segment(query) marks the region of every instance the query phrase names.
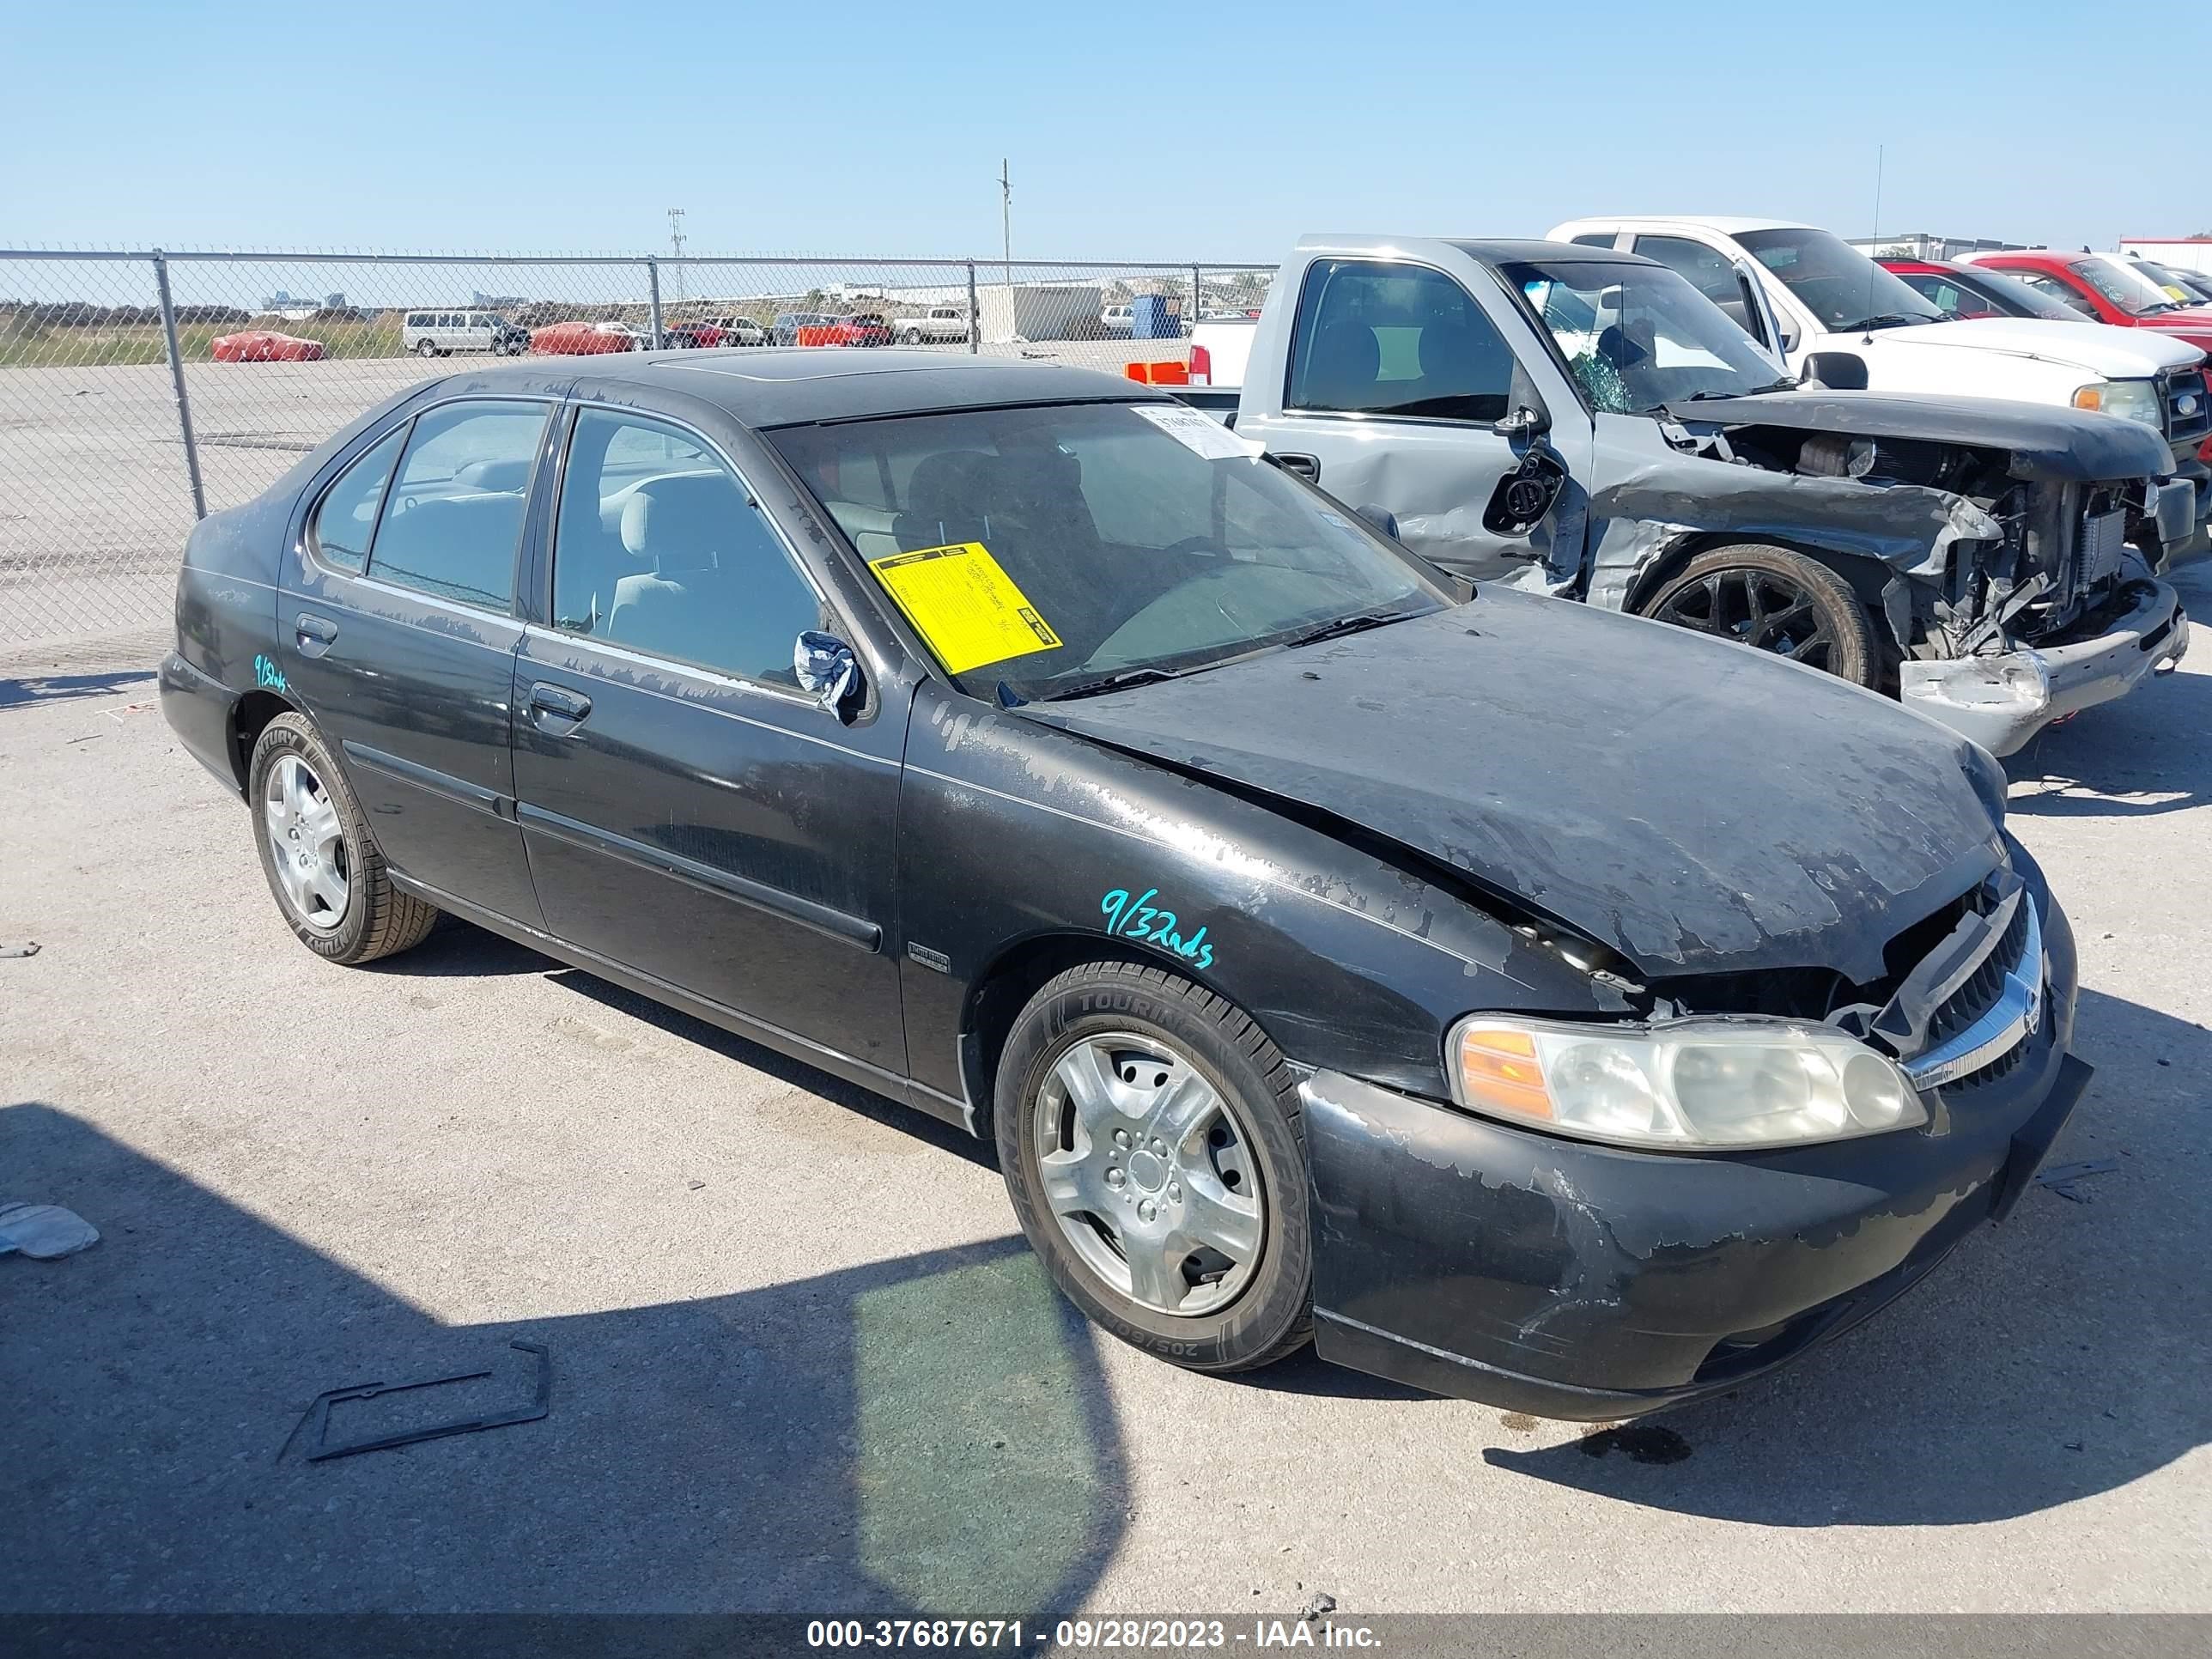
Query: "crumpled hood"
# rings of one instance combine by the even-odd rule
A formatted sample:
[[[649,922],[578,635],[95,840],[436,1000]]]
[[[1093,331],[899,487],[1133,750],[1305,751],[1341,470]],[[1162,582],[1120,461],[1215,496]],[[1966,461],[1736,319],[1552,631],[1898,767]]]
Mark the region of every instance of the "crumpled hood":
[[[2143,423],[2107,414],[2003,399],[1887,392],[1812,389],[1671,404],[1667,413],[1685,424],[1759,425],[1875,438],[1918,439],[2004,450],[2011,453],[2010,473],[2018,478],[2087,481],[2141,478],[2162,475],[2172,469],[2172,455],[2161,436]]]
[[[2147,379],[2165,369],[2194,363],[2196,348],[2149,331],[2089,321],[2074,322],[2029,318],[1985,318],[1925,324],[1875,331],[1864,337],[1850,336],[1854,351],[1887,352],[1923,349],[1966,349],[2000,352],[2073,366],[2109,379]]]
[[[1863,984],[1881,976],[1886,941],[1972,885],[2002,855],[1995,824],[1963,771],[1964,743],[1936,724],[1813,670],[1654,623],[1489,586],[1468,603],[1433,616],[1095,698],[1025,705],[1022,715],[1359,824],[1544,912],[1618,951],[1648,977],[1817,965]]]

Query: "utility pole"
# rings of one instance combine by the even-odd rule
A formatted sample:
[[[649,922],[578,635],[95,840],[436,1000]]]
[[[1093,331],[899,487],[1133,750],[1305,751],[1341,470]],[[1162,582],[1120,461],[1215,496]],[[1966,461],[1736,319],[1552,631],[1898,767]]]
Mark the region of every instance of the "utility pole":
[[[1005,280],[1009,290],[1009,304],[1012,304],[1012,281],[1011,265],[1011,196],[1009,165],[1006,158],[1002,158],[1002,168],[1000,180],[1002,194],[1002,249],[1005,265]]]
[[[681,228],[686,210],[680,207],[672,207],[665,211],[670,223],[672,248],[676,263],[671,269],[671,276],[675,291],[672,298],[683,299],[683,268],[681,264],[686,239]]]

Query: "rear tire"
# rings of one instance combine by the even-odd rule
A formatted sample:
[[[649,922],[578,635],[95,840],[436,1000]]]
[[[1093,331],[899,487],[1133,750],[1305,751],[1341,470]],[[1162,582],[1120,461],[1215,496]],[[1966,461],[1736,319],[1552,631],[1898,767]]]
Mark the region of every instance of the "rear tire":
[[[417,342],[416,354],[426,361],[436,357],[439,354],[436,347],[431,340],[426,338]]]
[[[1015,1021],[1000,1056],[994,1093],[996,1138],[1007,1188],[1025,1234],[1063,1292],[1091,1320],[1127,1343],[1194,1370],[1223,1373],[1264,1366],[1302,1347],[1311,1337],[1311,1263],[1304,1150],[1296,1082],[1283,1055],[1249,1016],[1209,990],[1159,968],[1115,960],[1073,968],[1045,984]]]
[[[1660,586],[1638,610],[1646,617],[1782,655],[1867,688],[1877,686],[1882,665],[1869,616],[1849,584],[1832,568],[1794,550],[1763,544],[1739,544],[1706,550]]]
[[[325,959],[345,964],[362,963],[410,949],[428,937],[440,914],[435,907],[395,888],[362,811],[329,748],[305,715],[289,712],[271,719],[254,745],[248,772],[248,795],[262,866],[281,913],[301,941]]]
[[[922,337],[920,331],[915,330],[909,330],[902,336],[902,343],[908,347],[918,347],[922,342]]]

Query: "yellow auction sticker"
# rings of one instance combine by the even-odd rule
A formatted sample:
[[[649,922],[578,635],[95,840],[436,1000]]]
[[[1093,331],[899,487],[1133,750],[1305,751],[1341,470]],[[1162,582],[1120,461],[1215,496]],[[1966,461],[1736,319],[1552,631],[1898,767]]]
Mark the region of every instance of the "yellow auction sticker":
[[[958,674],[982,665],[1059,647],[1062,642],[982,544],[970,543],[902,552],[871,560],[869,565],[896,604],[951,672]]]

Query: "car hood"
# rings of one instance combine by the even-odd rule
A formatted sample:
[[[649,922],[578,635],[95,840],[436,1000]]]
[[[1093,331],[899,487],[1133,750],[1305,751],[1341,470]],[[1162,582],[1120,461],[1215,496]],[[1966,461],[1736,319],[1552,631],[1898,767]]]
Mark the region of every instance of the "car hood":
[[[1679,422],[1759,425],[1878,438],[1917,439],[1999,449],[2011,455],[2009,470],[2014,477],[2087,481],[2157,477],[2171,470],[2172,456],[2162,437],[2141,422],[2105,414],[2004,399],[1820,389],[1675,403],[1667,411]]]
[[[1887,941],[1975,884],[2002,856],[1997,826],[1965,774],[1966,744],[1933,722],[1819,672],[1657,623],[1489,586],[1468,603],[1428,617],[1095,698],[1024,705],[1022,715],[1278,802],[1285,811],[1389,841],[1615,949],[1648,978],[1795,967],[1828,968],[1862,985],[1882,977]]]
[[[2148,378],[2163,370],[2195,362],[2194,349],[2185,342],[2166,339],[2154,332],[2087,321],[2075,322],[2027,318],[1988,318],[1923,324],[1876,331],[1863,337],[1850,335],[1854,350],[1890,353],[1924,349],[1982,350],[2073,366],[2109,379]]]

